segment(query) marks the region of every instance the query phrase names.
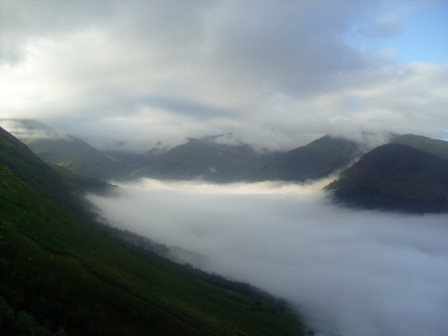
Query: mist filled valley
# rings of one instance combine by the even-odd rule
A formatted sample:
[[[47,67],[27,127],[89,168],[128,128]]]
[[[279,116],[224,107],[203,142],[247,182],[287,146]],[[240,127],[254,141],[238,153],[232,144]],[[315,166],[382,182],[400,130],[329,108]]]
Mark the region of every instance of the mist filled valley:
[[[89,199],[114,226],[134,232],[185,252],[182,261],[210,272],[215,272],[231,279],[247,282],[291,302],[317,335],[369,336],[390,335],[426,335],[441,336],[448,334],[448,290],[446,286],[448,279],[448,229],[446,225],[446,215],[414,215],[343,208],[333,205],[322,188],[331,181],[327,179],[308,184],[290,184],[269,182],[255,183],[240,183],[219,185],[202,182],[163,182],[148,178],[131,183],[121,184],[114,196],[105,197],[89,195]]]
[[[164,336],[197,327],[201,334],[234,335],[236,329],[241,334],[341,335],[444,336],[448,333],[448,288],[448,226],[448,141],[412,134],[371,134],[355,139],[326,135],[285,152],[259,151],[230,134],[186,139],[185,143],[169,149],[155,148],[143,153],[99,150],[79,138],[61,133],[47,125],[33,120],[0,120],[17,138],[0,128],[1,169],[5,178],[0,185],[1,210],[9,216],[10,231],[40,242],[50,260],[57,254],[67,259],[61,272],[67,276],[72,270],[67,260],[76,257],[82,270],[102,286],[111,284],[134,299],[114,300],[116,306],[108,314],[123,320],[118,328],[99,317],[94,328],[84,311],[93,309],[93,316],[103,316],[105,302],[113,297],[113,289],[100,298],[80,301],[81,308],[73,308],[66,313],[51,315],[54,325],[81,335],[100,335],[98,330],[130,330],[135,320],[127,307],[139,305],[142,295],[146,300],[134,329],[135,336],[155,331]],[[40,309],[39,290],[29,289],[29,299],[17,302],[17,281],[5,277],[9,289],[4,292],[15,311],[9,318],[8,335],[15,335],[15,324],[21,325],[20,308],[30,311],[41,324],[47,316],[38,315],[54,308]],[[23,186],[12,188],[14,176],[43,197],[67,211],[81,217],[81,222],[60,230],[61,218],[53,218],[52,210],[37,210],[33,195]],[[147,322],[159,313],[159,305],[167,321],[157,326]],[[5,265],[14,265],[23,274],[20,264],[4,257]],[[24,207],[15,201],[17,193],[29,205]],[[2,248],[17,244],[13,234]],[[109,259],[126,252],[125,262]],[[69,277],[77,298],[80,286]],[[48,223],[47,216],[53,219],[49,228],[35,223]],[[20,252],[26,260],[28,253],[26,249]]]
[[[317,0],[283,1],[95,1],[9,1],[0,1],[0,141],[0,336],[427,336],[448,336],[448,43],[448,1],[339,1]]]

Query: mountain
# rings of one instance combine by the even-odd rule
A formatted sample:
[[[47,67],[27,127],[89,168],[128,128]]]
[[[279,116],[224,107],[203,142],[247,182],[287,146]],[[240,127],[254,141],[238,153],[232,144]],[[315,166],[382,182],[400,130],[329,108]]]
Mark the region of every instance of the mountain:
[[[399,211],[414,213],[437,213],[448,212],[448,160],[442,159],[443,155],[434,155],[428,152],[439,151],[432,148],[426,152],[407,145],[396,143],[391,143],[376,148],[366,154],[355,164],[343,172],[338,180],[329,185],[327,189],[331,191],[334,200],[339,203],[362,208]],[[405,140],[411,138],[407,136]],[[424,143],[429,143],[426,139]]]
[[[5,130],[0,127],[0,165],[5,169],[14,173],[17,178],[31,188],[46,198],[62,207],[76,211],[81,211],[83,208],[83,202],[76,197],[64,179],[40,159],[24,144]]]
[[[327,136],[324,136],[304,146],[296,148],[274,159],[252,174],[251,179],[256,180],[273,180],[294,181],[303,182],[307,180],[312,180],[325,177],[350,164],[360,153],[358,146],[355,142],[347,139]]]
[[[442,159],[448,160],[448,141],[439,140],[417,135],[411,134],[401,135],[396,137],[391,143],[403,144],[433,155]]]
[[[246,179],[253,170],[263,165],[269,157],[258,153],[248,145],[243,143],[230,143],[221,142],[223,136],[198,139],[190,138],[187,143],[175,147],[165,152],[159,151],[148,156],[144,166],[136,175],[140,177],[150,177],[160,179],[173,179],[178,180],[201,179],[216,182],[226,182],[237,181]],[[228,135],[224,135],[226,140]]]
[[[73,199],[62,201],[51,195],[52,191],[64,190],[57,196],[61,198],[72,194],[62,178],[40,160],[24,145],[0,128],[0,291],[0,335],[5,336],[16,335],[63,336],[170,335],[303,335],[303,329],[296,316],[288,308],[283,300],[279,300],[249,285],[226,280],[216,275],[209,275],[192,267],[176,264],[130,242],[128,234],[123,240],[116,230],[100,224],[84,216],[79,216],[72,207],[63,208],[59,205],[70,203]],[[150,204],[148,206],[148,220],[151,220]]]
[[[103,153],[82,140],[73,136],[62,134],[49,126],[33,120],[3,120],[2,124],[6,126],[17,137],[23,142],[44,161],[59,166],[63,167],[77,174],[104,180],[124,176],[127,171],[124,166],[111,159]]]
[[[60,176],[73,192],[83,195],[83,194],[88,193],[104,195],[111,195],[116,186],[101,180],[76,174],[62,167],[55,165],[50,165],[56,172]]]

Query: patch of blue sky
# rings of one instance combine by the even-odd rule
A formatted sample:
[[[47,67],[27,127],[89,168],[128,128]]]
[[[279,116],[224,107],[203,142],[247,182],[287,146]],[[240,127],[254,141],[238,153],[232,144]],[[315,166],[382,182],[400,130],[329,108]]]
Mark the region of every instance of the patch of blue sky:
[[[371,53],[390,54],[397,62],[404,63],[420,62],[435,63],[448,63],[448,1],[444,0],[436,1],[426,0],[428,1],[408,1],[406,10],[400,10],[395,13],[389,13],[389,18],[393,18],[390,22],[376,18],[370,18],[363,22],[354,23],[350,32],[346,37],[346,41],[354,47],[364,52]],[[388,25],[384,25],[385,21]]]
[[[385,40],[384,44],[394,49],[399,60],[406,63],[415,62],[432,62],[436,63],[448,61],[448,1],[440,1],[438,2],[426,1],[424,2],[417,2],[417,6],[412,11],[406,19],[402,33],[391,37]]]

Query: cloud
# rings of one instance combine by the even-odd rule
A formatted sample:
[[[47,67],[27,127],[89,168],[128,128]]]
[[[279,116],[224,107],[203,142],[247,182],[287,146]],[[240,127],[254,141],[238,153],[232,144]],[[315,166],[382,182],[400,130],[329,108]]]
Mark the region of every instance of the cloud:
[[[358,335],[373,336],[388,335],[395,336],[446,335],[448,331],[446,316],[448,312],[448,272],[446,265],[448,260],[446,215],[413,216],[367,211],[355,211],[331,205],[322,190],[329,180],[314,184],[300,185],[269,183],[218,185],[190,182],[162,182],[154,180],[143,180],[135,183],[122,185],[122,192],[115,198],[88,197],[115,224],[166,244],[179,247],[205,256],[199,266],[209,271],[220,273],[230,278],[249,282],[293,302],[309,323],[321,335],[336,333],[346,336]]]
[[[46,125],[29,120],[0,119],[0,126],[10,133],[11,133],[16,137],[22,140],[37,139],[59,139],[70,140],[70,137],[65,134],[46,126]]]
[[[232,132],[240,139],[271,149],[291,149],[330,132],[357,136],[363,131],[413,132],[435,137],[440,136],[440,126],[446,124],[447,86],[447,64],[399,64],[393,56],[393,47],[379,43],[383,38],[401,34],[408,28],[404,23],[413,7],[402,2],[263,1],[258,3],[235,1],[197,1],[110,2],[96,1],[35,4],[31,2],[1,2],[0,8],[7,20],[2,20],[0,46],[7,56],[0,59],[0,107],[3,118],[35,118],[47,121],[101,148],[109,148],[118,141],[127,141],[130,148],[147,150],[159,141],[172,145],[182,143],[186,137],[198,137]],[[376,47],[363,48],[365,41]]]

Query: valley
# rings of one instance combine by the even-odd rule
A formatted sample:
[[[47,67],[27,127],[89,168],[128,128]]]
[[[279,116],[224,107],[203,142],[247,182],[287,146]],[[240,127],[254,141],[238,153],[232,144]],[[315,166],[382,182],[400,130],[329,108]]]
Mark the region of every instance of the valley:
[[[388,299],[387,288],[396,288],[398,303],[418,290],[410,283],[404,286],[406,294],[394,286],[402,277],[389,273],[388,268],[402,269],[400,275],[431,271],[443,280],[448,275],[435,269],[441,266],[436,262],[423,271],[426,262],[416,262],[412,268],[401,262],[400,255],[406,255],[406,260],[427,260],[443,252],[445,217],[438,213],[446,213],[448,150],[447,142],[414,135],[394,136],[389,143],[365,151],[366,145],[350,140],[326,136],[287,152],[260,153],[243,143],[223,144],[215,141],[221,136],[199,139],[189,139],[186,144],[169,149],[144,153],[101,152],[79,139],[52,130],[53,139],[46,133],[46,143],[31,137],[25,141],[29,147],[2,129],[0,134],[2,254],[1,328],[9,335],[33,330],[44,335],[141,335],[145,334],[232,335],[301,335],[305,334],[350,336],[371,331],[368,335],[377,336],[393,332],[399,311],[385,305]],[[443,321],[418,310],[401,312],[414,321],[412,329],[402,328],[397,334],[419,335],[423,330],[432,330],[435,336],[448,328]],[[392,243],[386,253],[391,260],[386,263],[380,262],[377,246]],[[439,312],[428,289],[419,299]],[[89,163],[104,162],[102,173],[88,173]],[[32,132],[50,129],[36,122],[25,121]],[[417,285],[438,287],[438,283],[421,277]],[[374,326],[369,313],[381,315],[382,325]],[[353,309],[361,304],[357,297],[364,297],[366,308],[358,312]],[[388,279],[388,287],[379,286],[378,273]],[[332,280],[337,280],[341,295],[332,292]],[[400,238],[398,233],[408,228],[416,232]],[[408,256],[400,244],[412,251],[427,251]],[[342,310],[354,317],[346,321],[338,312]],[[422,240],[417,233],[423,231],[430,236]],[[372,257],[363,257],[362,246]],[[426,213],[432,217],[408,217]],[[341,308],[348,299],[349,307]]]

